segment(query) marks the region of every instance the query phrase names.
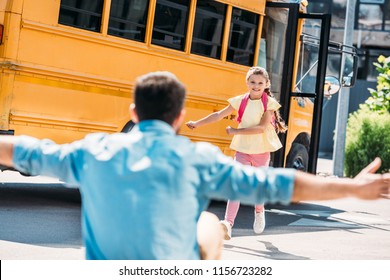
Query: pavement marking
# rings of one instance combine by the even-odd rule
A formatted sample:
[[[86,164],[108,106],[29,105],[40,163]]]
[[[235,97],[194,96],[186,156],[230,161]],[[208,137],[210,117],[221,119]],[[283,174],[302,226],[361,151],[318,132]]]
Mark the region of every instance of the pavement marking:
[[[316,227],[337,228],[361,228],[362,226],[363,225],[352,223],[343,222],[333,221],[313,220],[311,219],[302,218],[298,220],[289,224],[289,226],[295,226]]]
[[[274,209],[268,211],[280,215],[291,215],[302,218],[288,224],[288,226],[298,226],[317,227],[340,228],[358,228],[374,226],[390,226],[390,219],[383,218],[364,213],[347,212],[337,213],[333,211],[297,210],[287,210],[289,211]]]
[[[323,217],[327,217],[332,215],[333,211],[327,211],[309,210],[291,210],[285,211],[283,210],[273,209],[269,211],[281,215],[287,215],[300,216],[304,215],[304,216]]]

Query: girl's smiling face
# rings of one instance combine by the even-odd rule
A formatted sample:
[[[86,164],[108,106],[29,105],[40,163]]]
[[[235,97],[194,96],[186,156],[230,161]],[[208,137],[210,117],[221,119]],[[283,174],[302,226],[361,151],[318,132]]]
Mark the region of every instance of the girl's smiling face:
[[[251,99],[260,99],[265,89],[269,87],[269,82],[263,75],[253,74],[248,78],[247,83],[248,90]]]

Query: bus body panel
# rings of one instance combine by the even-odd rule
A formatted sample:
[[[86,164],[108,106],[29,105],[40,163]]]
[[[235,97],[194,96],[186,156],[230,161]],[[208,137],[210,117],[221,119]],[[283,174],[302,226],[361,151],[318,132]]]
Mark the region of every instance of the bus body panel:
[[[202,57],[156,46],[92,32],[58,24],[58,16],[60,1],[51,1],[49,5],[44,1],[25,0],[21,11],[20,2],[4,12],[5,18],[10,18],[9,23],[5,22],[6,29],[10,27],[6,42],[0,47],[8,51],[1,58],[2,65],[1,84],[12,84],[1,88],[1,95],[9,101],[2,103],[2,130],[14,130],[16,135],[26,134],[41,138],[49,138],[62,143],[82,138],[86,133],[99,131],[110,133],[119,131],[129,119],[129,106],[132,101],[131,94],[135,77],[151,71],[165,70],[173,72],[187,85],[188,97],[186,105],[189,118],[194,119],[221,109],[227,105],[226,100],[231,97],[245,92],[245,67],[221,61],[211,61]],[[231,119],[222,121],[223,125],[217,124],[206,127],[194,132],[183,129],[183,134],[200,141],[211,141],[227,151],[230,140],[223,127],[234,124]]]
[[[3,40],[0,46],[0,130],[1,134],[29,135],[41,138],[49,138],[61,143],[77,140],[92,132],[101,132],[110,133],[119,132],[130,119],[129,107],[132,102],[132,93],[136,77],[152,71],[171,71],[186,85],[188,94],[185,106],[187,113],[185,121],[199,119],[228,105],[228,98],[246,93],[245,76],[249,66],[257,65],[261,46],[262,28],[266,6],[266,0],[221,0],[213,2],[226,8],[221,36],[220,48],[221,53],[219,58],[212,58],[192,52],[190,41],[193,37],[194,25],[197,8],[191,0],[187,10],[189,15],[185,46],[180,50],[153,43],[155,6],[151,6],[147,12],[148,19],[145,24],[145,40],[138,41],[108,34],[111,16],[109,4],[115,1],[104,1],[101,14],[100,32],[60,23],[61,0],[48,1],[40,0],[9,0],[0,2],[0,23],[4,28]],[[309,99],[292,97],[290,106],[289,127],[285,152],[286,157],[293,143],[308,145],[299,141],[310,138],[313,104]],[[183,125],[179,133],[195,141],[205,141],[217,145],[225,154],[233,156],[234,152],[229,147],[232,137],[226,134],[226,126],[237,126],[235,113],[219,122],[192,130]],[[243,47],[236,53],[245,55],[253,49],[253,65],[244,65],[239,54],[234,62],[229,61],[229,55],[234,52],[232,34],[241,32],[234,29],[238,26],[244,30],[254,25],[257,29],[247,38],[241,38]],[[245,23],[240,26],[241,16],[248,12],[248,20],[257,19],[256,24]],[[292,75],[294,81],[298,65],[296,64]],[[203,16],[217,13],[205,11]],[[295,62],[299,56],[299,51],[295,51]],[[205,27],[214,26],[208,21]],[[213,18],[221,20],[221,14]],[[291,77],[277,77],[285,80]],[[148,1],[155,5],[157,1]],[[254,40],[250,44],[244,41]],[[84,2],[89,5],[95,2]]]

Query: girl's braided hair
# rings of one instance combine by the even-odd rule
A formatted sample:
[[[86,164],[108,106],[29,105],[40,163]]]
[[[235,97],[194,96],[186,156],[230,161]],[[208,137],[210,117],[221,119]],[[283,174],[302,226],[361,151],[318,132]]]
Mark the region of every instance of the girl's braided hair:
[[[246,76],[246,80],[248,80],[250,76],[255,75],[262,75],[267,81],[269,85],[264,91],[266,92],[269,97],[275,98],[273,94],[271,93],[270,88],[270,81],[268,72],[262,67],[256,66],[255,67],[251,67],[248,71]],[[275,129],[277,133],[284,133],[286,132],[288,128],[285,122],[282,118],[279,110],[275,110],[274,113],[275,125]]]

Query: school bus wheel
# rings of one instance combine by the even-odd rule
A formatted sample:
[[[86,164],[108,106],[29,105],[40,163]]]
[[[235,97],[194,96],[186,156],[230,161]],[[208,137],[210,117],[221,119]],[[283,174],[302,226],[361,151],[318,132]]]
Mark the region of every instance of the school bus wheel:
[[[0,165],[0,170],[1,172],[6,171],[15,171],[20,173],[21,175],[26,176],[31,176],[30,174],[24,173],[19,171],[14,168],[2,165]]]
[[[129,120],[124,126],[121,131],[122,132],[124,133],[129,132],[131,131],[135,124],[132,120]]]
[[[307,148],[303,145],[298,143],[294,143],[291,148],[286,160],[286,167],[291,168],[295,168],[295,169],[307,172],[308,168],[308,157],[309,159]]]

